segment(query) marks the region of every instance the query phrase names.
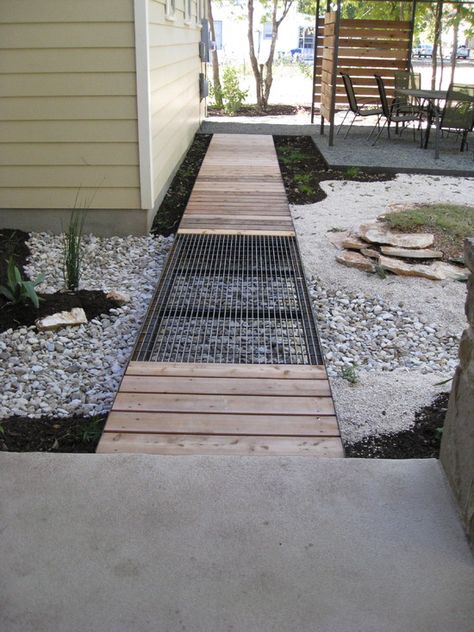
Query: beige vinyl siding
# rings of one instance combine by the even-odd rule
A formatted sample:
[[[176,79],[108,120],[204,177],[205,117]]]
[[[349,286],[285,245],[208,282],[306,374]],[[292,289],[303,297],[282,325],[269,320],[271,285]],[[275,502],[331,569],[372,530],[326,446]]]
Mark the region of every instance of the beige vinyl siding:
[[[93,209],[137,209],[141,207],[140,192],[135,63],[134,11],[133,0],[9,0],[2,3],[0,14],[0,207],[30,209],[72,207],[80,189],[80,204],[88,202]]]
[[[192,1],[192,16],[188,24],[185,20],[185,0],[176,0],[175,18],[171,20],[166,17],[166,0],[148,0],[149,31],[150,91],[153,184],[155,200],[160,201],[164,190],[190,144],[199,126],[202,112],[199,96],[199,73],[203,70],[199,57],[200,25],[198,21],[196,0]]]

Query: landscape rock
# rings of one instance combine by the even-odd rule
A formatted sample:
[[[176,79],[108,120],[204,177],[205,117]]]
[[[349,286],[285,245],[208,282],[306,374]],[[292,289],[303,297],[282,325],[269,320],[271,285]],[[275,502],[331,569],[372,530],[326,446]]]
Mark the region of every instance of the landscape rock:
[[[74,308],[69,311],[63,311],[37,320],[36,325],[39,331],[54,331],[64,327],[73,326],[79,326],[88,322],[85,312],[82,308]]]
[[[356,235],[350,235],[342,241],[342,247],[351,250],[360,250],[366,247],[366,242],[362,240]]]
[[[381,246],[381,252],[385,255],[404,258],[417,259],[440,259],[443,257],[443,253],[440,251],[427,248],[420,249],[406,248],[400,248],[392,246]]]
[[[120,292],[115,290],[110,292],[106,293],[106,298],[114,301],[120,305],[124,305],[130,302],[130,296],[129,294],[125,292]]]
[[[379,259],[380,265],[385,269],[395,274],[405,276],[414,276],[434,280],[466,280],[469,275],[467,268],[463,268],[442,262],[436,262],[430,265],[422,264],[412,264],[393,258],[381,255]]]
[[[328,231],[327,237],[329,242],[334,246],[339,249],[343,249],[343,242],[352,234],[346,230],[336,230],[334,231]]]
[[[365,247],[360,250],[361,254],[367,257],[372,258],[379,259],[380,255],[380,253],[372,248],[367,248]]]
[[[366,241],[373,243],[382,244],[405,248],[427,248],[433,244],[435,235],[427,233],[404,233],[391,231],[387,226],[377,221],[376,223],[364,224],[359,227],[359,236]]]
[[[363,271],[370,272],[374,272],[375,268],[374,264],[366,257],[358,252],[356,252],[345,250],[340,253],[336,256],[336,260],[340,263],[346,266],[355,268]]]

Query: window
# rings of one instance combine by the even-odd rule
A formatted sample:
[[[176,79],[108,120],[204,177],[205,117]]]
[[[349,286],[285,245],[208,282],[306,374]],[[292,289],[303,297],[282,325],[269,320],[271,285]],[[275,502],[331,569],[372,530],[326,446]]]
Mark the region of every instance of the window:
[[[166,0],[166,18],[169,19],[175,19],[176,5],[176,0]]]
[[[207,0],[197,0],[197,20],[198,24],[201,24],[201,20],[205,18],[207,14],[206,7]]]
[[[272,23],[270,22],[265,22],[263,25],[263,39],[266,40],[271,40],[272,38]]]
[[[222,21],[220,20],[215,20],[214,22],[215,36],[215,41],[216,49],[218,50],[222,50]]]
[[[299,27],[298,47],[302,49],[313,49],[314,43],[314,27]]]
[[[184,0],[184,16],[185,22],[189,23],[191,21],[192,15],[192,0]]]

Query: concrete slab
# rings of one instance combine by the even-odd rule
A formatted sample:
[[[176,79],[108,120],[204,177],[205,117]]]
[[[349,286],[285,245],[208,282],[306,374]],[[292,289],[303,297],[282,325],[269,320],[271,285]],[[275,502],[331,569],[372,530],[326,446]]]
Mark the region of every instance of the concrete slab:
[[[317,146],[330,166],[340,168],[355,166],[371,169],[392,171],[398,173],[412,173],[459,176],[474,176],[474,158],[472,150],[459,152],[460,140],[453,135],[443,137],[440,141],[440,157],[435,161],[434,154],[434,134],[432,135],[429,148],[425,150],[419,147],[419,141],[414,142],[411,130],[405,130],[401,137],[393,134],[390,141],[385,130],[375,146],[367,138],[373,126],[366,124],[353,126],[348,137],[344,140],[344,134],[347,127],[343,127],[340,135],[336,137],[333,147],[328,146],[328,128],[326,124],[326,135],[320,136],[318,118],[316,124],[300,123],[298,117],[286,117],[286,122],[276,117],[236,117],[234,121],[229,118],[204,120],[200,129],[200,133],[224,133],[290,135],[307,135],[312,136]],[[342,113],[338,113],[337,122],[341,120]]]
[[[303,457],[288,458],[180,457],[16,454],[0,454],[0,522],[0,604],[2,632],[181,632],[472,632],[474,617],[474,564],[441,470],[436,461],[314,460]]]

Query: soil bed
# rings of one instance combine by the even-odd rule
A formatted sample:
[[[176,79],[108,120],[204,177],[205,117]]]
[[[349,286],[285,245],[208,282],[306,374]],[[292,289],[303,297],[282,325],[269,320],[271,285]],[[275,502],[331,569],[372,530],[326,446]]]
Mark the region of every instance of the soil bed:
[[[0,297],[0,332],[21,327],[34,325],[37,319],[63,311],[69,311],[76,307],[82,307],[86,314],[88,321],[101,315],[109,313],[111,309],[119,307],[118,302],[106,298],[106,294],[101,291],[80,290],[74,293],[64,292],[58,292],[51,294],[38,294],[40,301],[39,309],[35,309],[31,303],[12,304]]]
[[[212,135],[196,134],[192,144],[178,170],[155,216],[151,230],[151,234],[162,235],[166,237],[176,232],[178,226],[187,204],[198,173],[203,160],[212,137]]]
[[[413,458],[438,458],[442,433],[449,397],[449,393],[442,393],[429,405],[424,407],[415,413],[415,422],[413,428],[395,434],[370,436],[356,443],[350,444],[345,446],[346,457],[358,458],[408,459]]]
[[[26,417],[12,417],[0,421],[0,450],[14,452],[43,452],[94,453],[106,422],[106,416],[57,418],[45,417],[34,419]]]
[[[320,182],[328,180],[351,180],[361,182],[375,182],[391,180],[395,178],[394,174],[383,172],[370,172],[355,168],[344,170],[329,168],[324,158],[309,136],[274,136],[274,141],[289,202],[293,204],[310,204],[324,200],[327,196],[319,185]]]
[[[232,115],[234,116],[261,117],[264,116],[289,115],[295,115],[303,113],[309,113],[312,109],[308,106],[298,106],[279,104],[270,105],[263,111],[258,109],[256,105],[245,105]],[[226,117],[231,116],[222,109],[208,106],[208,116],[213,117]]]

